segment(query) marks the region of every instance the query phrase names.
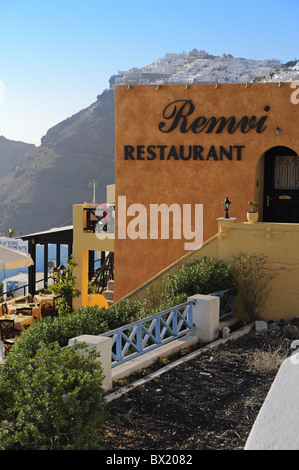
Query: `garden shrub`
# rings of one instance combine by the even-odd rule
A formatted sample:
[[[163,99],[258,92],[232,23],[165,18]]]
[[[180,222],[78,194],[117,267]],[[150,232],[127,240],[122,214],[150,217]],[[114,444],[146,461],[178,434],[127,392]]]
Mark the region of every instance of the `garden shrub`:
[[[206,294],[229,287],[232,283],[228,266],[220,261],[215,261],[210,258],[204,258],[180,269],[177,274],[169,276],[165,285],[165,295],[161,296],[160,303],[153,308],[151,303],[135,301],[123,300],[107,309],[95,306],[91,307],[81,307],[75,312],[70,312],[55,318],[48,317],[36,321],[25,331],[21,335],[9,355],[25,355],[33,358],[41,340],[48,344],[57,341],[61,347],[67,346],[69,339],[86,334],[99,335],[117,328],[134,322],[138,320],[155,314],[179,304],[186,302],[188,297],[197,293]]]
[[[187,301],[188,295],[183,292],[171,297],[164,299],[162,303],[154,308],[149,309],[147,313],[149,314],[147,316],[156,314],[165,310],[169,310],[171,308],[184,303]]]
[[[65,315],[73,311],[72,304],[74,297],[78,297],[80,293],[78,289],[75,289],[75,278],[73,275],[73,269],[76,264],[72,256],[66,261],[66,270],[64,274],[55,273],[54,282],[48,286],[47,290],[57,295],[61,296],[56,302],[56,307],[58,311],[59,315]]]
[[[114,305],[112,305],[107,311],[106,315],[107,329],[106,331],[110,331],[117,328],[122,326],[136,321],[144,317],[149,315],[148,311],[144,302],[123,300]]]
[[[40,344],[35,356],[30,358],[25,355],[8,355],[5,364],[1,366],[0,383],[0,450],[84,450],[101,449],[100,434],[100,428],[105,419],[104,392],[102,385],[103,377],[99,355],[93,350],[88,350],[82,355],[82,345],[76,344],[71,348],[60,348],[56,342],[51,344]]]
[[[39,342],[43,341],[48,344],[57,341],[61,347],[68,345],[69,339],[86,334],[95,335],[99,335],[116,328],[135,321],[139,319],[144,311],[143,303],[135,302],[121,301],[117,306],[113,306],[108,309],[100,308],[96,306],[79,308],[76,312],[72,312],[61,316],[52,318],[48,317],[42,319],[38,319],[27,329],[20,336],[9,355],[25,355],[29,357],[33,357],[38,347]]]
[[[186,294],[187,297],[197,294],[209,294],[232,286],[232,279],[230,273],[230,267],[222,261],[216,261],[208,257],[204,257],[203,259],[194,261],[188,265],[184,266],[175,274],[168,276],[166,283],[166,297],[171,298],[182,293]]]
[[[287,357],[287,353],[282,347],[273,351],[270,350],[266,351],[259,351],[261,350],[252,351],[250,356],[247,361],[248,367],[249,370],[254,373],[268,375],[275,375],[278,371],[282,363]]]
[[[248,316],[250,321],[253,321],[260,318],[265,305],[271,291],[271,281],[277,276],[266,267],[267,260],[267,256],[262,255],[258,255],[254,253],[240,253],[240,254],[233,256],[231,263],[231,272],[234,283],[238,291],[244,309]]]

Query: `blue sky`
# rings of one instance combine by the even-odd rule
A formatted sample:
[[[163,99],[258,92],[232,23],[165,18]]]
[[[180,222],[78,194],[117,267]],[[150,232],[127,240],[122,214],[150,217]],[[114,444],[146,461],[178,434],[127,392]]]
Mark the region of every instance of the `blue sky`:
[[[119,71],[147,65],[171,52],[175,53],[188,52],[195,48],[215,55],[230,54],[234,56],[255,59],[270,59],[275,58],[284,62],[298,58],[298,28],[299,6],[298,0],[209,1],[155,0],[145,2],[141,0],[114,0],[110,2],[99,0],[0,0],[0,134],[10,139],[39,144],[42,136],[53,126],[84,108],[88,107],[105,88],[109,88],[109,77]]]

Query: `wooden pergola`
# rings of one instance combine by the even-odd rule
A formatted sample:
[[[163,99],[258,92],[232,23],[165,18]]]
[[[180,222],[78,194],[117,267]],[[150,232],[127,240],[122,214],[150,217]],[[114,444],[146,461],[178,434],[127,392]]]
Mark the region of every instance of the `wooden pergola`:
[[[56,245],[56,263],[57,267],[61,264],[60,255],[60,249],[61,245],[67,245],[68,249],[68,258],[72,255],[73,247],[73,225],[63,227],[50,229],[50,230],[41,232],[33,233],[16,237],[28,242],[28,251],[34,262],[34,264],[28,268],[28,290],[30,294],[34,295],[36,292],[36,245],[44,245],[44,285],[46,285],[48,278],[48,245],[52,244]]]

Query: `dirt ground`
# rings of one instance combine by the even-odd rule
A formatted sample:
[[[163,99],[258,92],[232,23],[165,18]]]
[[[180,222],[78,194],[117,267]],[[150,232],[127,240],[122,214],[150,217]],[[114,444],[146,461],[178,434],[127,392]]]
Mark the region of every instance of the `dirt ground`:
[[[254,351],[281,351],[285,358],[289,353],[290,340],[286,339],[280,327],[275,330],[257,334],[254,331],[238,339],[229,341],[215,348],[210,349],[200,355],[137,387],[121,397],[109,403],[109,415],[104,430],[104,449],[111,450],[242,450],[255,420],[273,381],[276,373],[257,372],[251,368]]]

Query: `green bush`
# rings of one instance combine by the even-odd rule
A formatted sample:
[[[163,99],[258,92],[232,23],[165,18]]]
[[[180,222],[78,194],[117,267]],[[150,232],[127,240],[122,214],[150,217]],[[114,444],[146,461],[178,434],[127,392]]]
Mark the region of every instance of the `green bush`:
[[[232,286],[232,281],[229,266],[222,261],[216,261],[211,258],[205,257],[197,262],[197,260],[188,265],[182,267],[176,274],[168,276],[165,287],[166,297],[170,298],[183,293],[187,295],[187,297],[197,294],[209,294]]]
[[[66,270],[64,274],[55,273],[54,282],[46,288],[48,291],[61,296],[56,302],[56,305],[59,315],[65,315],[73,311],[72,304],[73,298],[79,296],[80,292],[75,288],[75,278],[73,275],[73,269],[76,264],[72,256],[66,261]]]
[[[76,311],[61,315],[57,318],[48,317],[38,320],[22,333],[9,355],[23,355],[33,358],[41,340],[48,344],[57,341],[61,347],[67,346],[69,339],[86,334],[99,335],[140,319],[168,309],[174,306],[185,302],[188,297],[197,293],[208,294],[232,286],[229,267],[220,261],[214,261],[210,258],[204,258],[180,269],[177,274],[168,276],[163,296],[161,296],[160,303],[153,308],[151,303],[123,300],[107,309],[96,307],[81,307]]]
[[[154,308],[149,309],[147,313],[148,314],[147,316],[156,314],[166,310],[172,309],[171,308],[184,303],[187,301],[188,295],[183,292],[171,297],[164,299],[162,303]]]
[[[25,355],[8,355],[5,364],[1,366],[0,383],[0,450],[82,450],[101,449],[100,434],[100,428],[105,418],[104,393],[102,386],[102,372],[98,354],[93,349],[81,354],[77,351],[83,346],[76,344],[71,348],[65,348],[61,350],[57,342],[48,345],[41,343],[33,358],[29,358]]]
[[[113,306],[108,309],[96,307],[81,307],[76,312],[72,312],[55,318],[48,317],[36,320],[30,327],[21,334],[9,355],[25,355],[28,357],[33,357],[38,349],[41,340],[48,344],[57,341],[62,348],[68,344],[69,339],[86,334],[95,335],[99,335],[116,328],[135,321],[141,317],[144,312],[144,308],[142,303],[136,302],[121,301],[117,306]]]
[[[110,331],[124,325],[129,324],[138,320],[139,319],[149,315],[145,305],[143,302],[123,300],[112,306],[107,310],[106,320],[107,324],[107,330],[105,331]]]

